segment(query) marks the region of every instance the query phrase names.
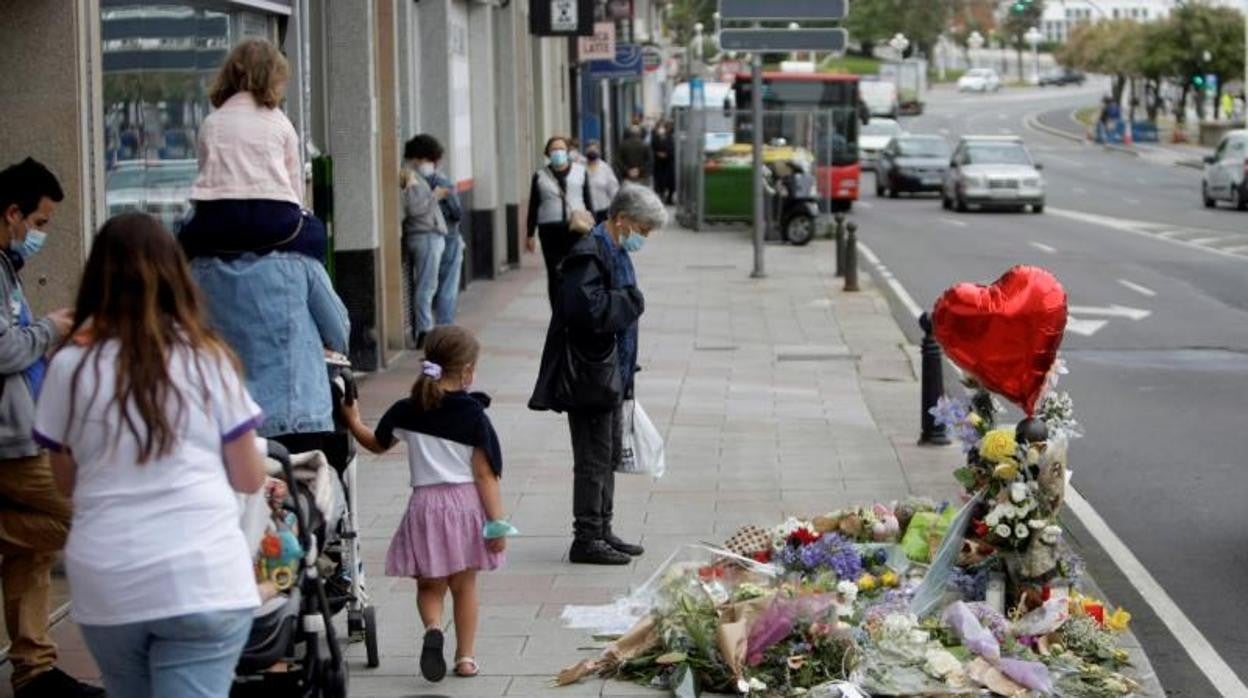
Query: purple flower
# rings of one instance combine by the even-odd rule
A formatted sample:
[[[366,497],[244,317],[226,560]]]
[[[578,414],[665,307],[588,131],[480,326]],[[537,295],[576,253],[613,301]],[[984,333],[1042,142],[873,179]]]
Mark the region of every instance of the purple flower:
[[[969,571],[962,568],[955,567],[951,574],[947,583],[950,588],[958,593],[964,601],[982,601],[986,596],[988,581],[988,575],[986,567]]]
[[[838,534],[830,533],[824,535],[816,542],[803,546],[788,546],[781,551],[779,557],[780,561],[787,569],[807,573],[815,573],[825,571],[833,571],[840,580],[856,580],[864,573],[859,553],[851,542]]]
[[[928,410],[938,424],[949,427],[955,427],[966,421],[970,411],[970,402],[964,399],[941,396],[935,406]]]

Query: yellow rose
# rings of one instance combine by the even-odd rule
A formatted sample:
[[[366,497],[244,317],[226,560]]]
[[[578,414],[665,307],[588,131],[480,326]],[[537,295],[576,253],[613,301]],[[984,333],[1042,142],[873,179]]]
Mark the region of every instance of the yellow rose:
[[[1126,630],[1132,617],[1130,613],[1119,607],[1105,619],[1105,625],[1110,629],[1118,632],[1122,632]]]
[[[898,586],[900,581],[898,575],[892,571],[886,571],[880,577],[880,583],[886,587],[894,587]]]
[[[1017,477],[1019,470],[1018,466],[1015,462],[1009,461],[996,466],[993,472],[994,477],[1006,481],[1012,481]]]
[[[985,434],[980,443],[978,449],[981,457],[991,462],[1000,463],[1013,460],[1017,452],[1017,445],[1013,431],[1008,429],[994,429]]]
[[[870,591],[877,587],[877,580],[872,574],[864,574],[858,580],[857,585],[860,591]]]

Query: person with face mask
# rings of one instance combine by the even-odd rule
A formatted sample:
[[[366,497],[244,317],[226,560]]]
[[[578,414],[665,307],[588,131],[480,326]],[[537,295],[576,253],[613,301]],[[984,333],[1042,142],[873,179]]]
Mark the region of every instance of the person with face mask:
[[[567,137],[556,136],[549,139],[544,150],[548,163],[536,171],[531,182],[527,222],[527,250],[534,253],[540,240],[548,281],[548,296],[553,308],[558,264],[587,229],[580,217],[593,221],[589,208],[591,195],[585,167],[572,161]]]
[[[654,177],[654,189],[667,204],[672,204],[672,198],[675,188],[675,156],[674,143],[669,122],[660,122],[653,131],[651,138],[651,147],[653,159]]]
[[[649,178],[652,162],[651,148],[644,141],[645,134],[642,126],[635,124],[629,127],[627,136],[619,147],[616,162],[621,180],[636,183],[645,183]]]
[[[592,140],[587,143],[586,156],[587,161],[586,168],[590,192],[590,203],[596,225],[607,220],[609,207],[612,200],[619,191],[620,184],[612,168],[603,160],[600,142],[596,140]]]
[[[666,223],[667,211],[655,193],[648,188],[625,184],[610,204],[608,219],[578,240],[562,262],[555,304],[545,343],[539,373],[529,406],[532,410],[566,412],[571,436],[574,480],[573,491],[574,537],[568,559],[576,564],[625,565],[644,552],[643,547],[623,541],[613,530],[614,472],[621,462],[623,449],[623,402],[632,397],[638,354],[638,322],[646,306],[630,256],[641,250],[650,235]],[[594,364],[596,368],[614,356],[616,370],[591,370],[573,379],[568,372],[570,357],[609,357]]]
[[[404,158],[408,171],[404,177],[402,195],[404,216],[402,222],[403,246],[410,269],[410,301],[415,348],[423,348],[424,340],[435,324],[433,305],[439,286],[439,274],[447,246],[449,228],[440,203],[451,195],[451,187],[431,185],[428,178],[436,172],[434,153],[425,135],[421,134],[410,139],[405,145]],[[459,255],[462,263],[462,246]]]
[[[13,261],[16,256],[24,262],[41,248],[46,237],[41,229],[48,224],[64,194],[56,177],[39,162],[29,158],[0,172],[0,244],[8,253],[0,256],[0,556],[0,582],[3,588],[5,624],[11,641],[8,657],[12,667],[11,680],[16,698],[43,696],[103,696],[103,690],[79,682],[55,667],[58,652],[49,632],[51,569],[66,541],[72,514],[70,502],[56,487],[47,453],[33,438],[35,404],[47,367],[45,356],[63,340],[73,322],[71,310],[61,309],[44,318],[35,318],[27,301]]]
[[[443,146],[430,134],[419,134],[409,141],[405,150],[405,159],[414,163],[417,172],[433,191],[446,226],[445,244],[437,272],[436,290],[432,303],[433,318],[436,325],[454,325],[464,255],[464,243],[459,227],[464,213],[454,183],[437,168],[444,154]]]

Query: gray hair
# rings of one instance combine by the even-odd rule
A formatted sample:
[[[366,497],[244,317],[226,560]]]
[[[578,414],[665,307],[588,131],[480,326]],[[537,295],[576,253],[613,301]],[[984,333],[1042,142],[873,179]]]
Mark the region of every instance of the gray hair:
[[[610,204],[609,217],[613,218],[619,215],[623,215],[649,229],[654,230],[661,228],[666,224],[668,217],[666,208],[661,200],[655,192],[649,188],[633,184],[627,184],[622,186]]]

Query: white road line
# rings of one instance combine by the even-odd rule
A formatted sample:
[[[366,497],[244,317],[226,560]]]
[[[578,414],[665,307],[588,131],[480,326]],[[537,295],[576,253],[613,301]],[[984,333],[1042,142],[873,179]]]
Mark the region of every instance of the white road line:
[[[1228,252],[1236,254],[1242,254],[1248,251],[1248,245],[1242,245],[1240,246],[1236,246],[1221,248],[1222,251]]]
[[[1046,253],[1051,254],[1056,254],[1057,249],[1049,245],[1037,242],[1032,241],[1027,243],[1034,248]]]
[[[1215,236],[1211,237],[1206,237],[1196,238],[1188,240],[1191,244],[1196,245],[1207,246],[1219,241],[1239,239],[1239,236]]]
[[[1248,688],[1144,566],[1094,509],[1072,485],[1067,485],[1066,504],[1101,546],[1186,651],[1197,666],[1224,698],[1248,698]]]
[[[1075,516],[1089,532],[1153,611],[1166,626],[1201,671],[1224,698],[1248,698],[1248,688],[1144,566],[1095,510],[1079,493],[1074,486],[1068,484],[1065,502]],[[923,311],[902,285],[867,246],[860,243],[859,248],[868,262],[872,264],[906,308],[916,319]],[[1214,251],[1210,248],[1196,248]]]
[[[943,223],[957,227],[965,228],[969,226],[966,222],[951,218],[947,217],[940,217],[939,220]]]
[[[864,209],[869,209],[873,208],[873,204],[867,201],[860,200],[856,202],[856,205]]]
[[[1142,285],[1126,279],[1117,279],[1119,284],[1128,289],[1147,297],[1154,297],[1157,295],[1156,291]]]
[[[1146,231],[1137,227],[1138,223],[1100,215],[1058,208],[1046,207],[1046,211],[1057,216],[1105,227],[1166,242],[1184,247],[1241,261],[1245,261],[1246,257],[1218,248],[1191,244],[1189,241],[1168,237],[1166,233],[1175,234],[1182,231],[1164,231],[1160,233]]]
[[[1067,322],[1065,329],[1066,332],[1086,337],[1091,337],[1108,324],[1108,320],[1088,320],[1069,316]]]

